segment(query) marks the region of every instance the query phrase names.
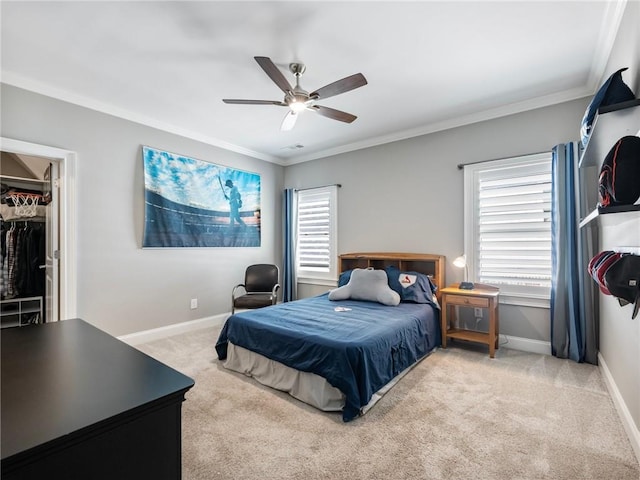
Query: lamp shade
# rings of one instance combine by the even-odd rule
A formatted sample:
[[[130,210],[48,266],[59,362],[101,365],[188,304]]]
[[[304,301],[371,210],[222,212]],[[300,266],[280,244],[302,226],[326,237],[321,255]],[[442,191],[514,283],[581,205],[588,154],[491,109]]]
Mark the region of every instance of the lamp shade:
[[[453,261],[453,265],[459,268],[464,268],[467,266],[466,259],[466,255],[463,255],[458,257]]]
[[[465,254],[454,259],[453,265],[459,268],[465,268],[465,281],[461,282],[459,286],[460,289],[470,290],[474,288],[474,284],[468,280],[468,267]]]

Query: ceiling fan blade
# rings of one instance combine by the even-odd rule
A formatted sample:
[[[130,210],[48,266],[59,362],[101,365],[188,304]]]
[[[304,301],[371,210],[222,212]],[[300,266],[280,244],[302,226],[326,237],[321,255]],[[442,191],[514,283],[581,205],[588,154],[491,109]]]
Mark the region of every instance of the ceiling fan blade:
[[[367,84],[368,83],[366,79],[360,72],[327,85],[311,93],[309,97],[314,97],[324,99],[333,96],[358,88]]]
[[[296,122],[299,115],[293,111],[289,111],[285,116],[281,125],[281,131],[287,131],[291,130],[294,126]]]
[[[287,106],[286,104],[280,101],[260,100],[255,100],[233,99],[223,99],[223,102],[229,104],[235,104],[258,105],[270,105]]]
[[[321,115],[329,118],[347,123],[351,123],[358,117],[343,111],[336,110],[331,108],[318,105],[314,105],[308,108],[315,111]]]
[[[258,56],[253,57],[265,72],[278,87],[285,93],[291,92],[293,89],[282,73],[274,63],[267,57],[263,57]]]

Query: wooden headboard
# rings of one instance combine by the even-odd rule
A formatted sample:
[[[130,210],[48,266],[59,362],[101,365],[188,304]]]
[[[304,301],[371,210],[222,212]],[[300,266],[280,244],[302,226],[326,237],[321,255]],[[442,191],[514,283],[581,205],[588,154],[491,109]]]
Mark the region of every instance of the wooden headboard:
[[[372,267],[378,269],[383,269],[388,266],[395,266],[399,269],[405,271],[414,271],[429,275],[438,288],[437,295],[439,299],[439,294],[442,288],[446,287],[445,278],[445,256],[433,254],[400,253],[394,252],[366,252],[364,253],[349,253],[339,255],[339,266],[340,272],[355,268],[365,268]]]

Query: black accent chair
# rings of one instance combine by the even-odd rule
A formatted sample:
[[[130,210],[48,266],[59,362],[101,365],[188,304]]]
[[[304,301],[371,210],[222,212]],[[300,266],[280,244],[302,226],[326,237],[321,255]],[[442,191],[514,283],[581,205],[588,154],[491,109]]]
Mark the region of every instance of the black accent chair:
[[[245,274],[245,279],[243,284],[239,284],[234,287],[232,293],[232,309],[231,313],[234,314],[236,308],[249,309],[254,309],[276,304],[277,300],[277,292],[280,287],[279,280],[279,270],[278,266],[271,264],[255,264],[247,267]]]

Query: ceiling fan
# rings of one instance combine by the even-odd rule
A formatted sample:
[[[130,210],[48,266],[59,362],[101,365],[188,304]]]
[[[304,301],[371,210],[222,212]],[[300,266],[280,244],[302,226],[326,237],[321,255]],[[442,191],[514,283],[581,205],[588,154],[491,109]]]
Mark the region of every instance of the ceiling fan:
[[[272,80],[285,94],[284,101],[229,99],[223,99],[223,103],[232,104],[259,105],[274,105],[287,107],[291,110],[286,114],[281,126],[282,131],[292,130],[300,113],[306,110],[313,111],[323,116],[347,123],[353,122],[357,117],[345,112],[316,104],[315,102],[358,88],[367,84],[365,77],[360,73],[349,76],[309,93],[300,86],[300,78],[306,69],[305,65],[300,63],[290,63],[289,68],[296,78],[296,86],[292,87],[277,66],[267,57],[255,56],[255,60]]]

